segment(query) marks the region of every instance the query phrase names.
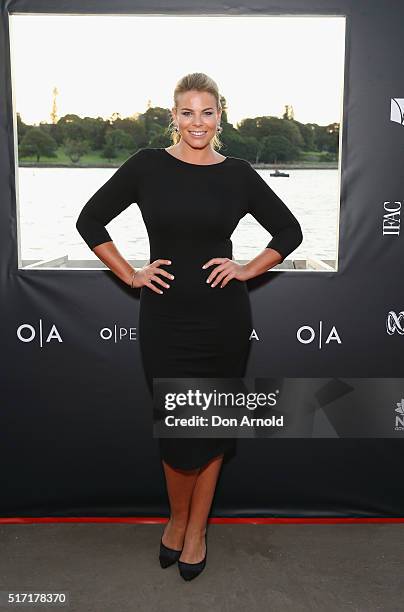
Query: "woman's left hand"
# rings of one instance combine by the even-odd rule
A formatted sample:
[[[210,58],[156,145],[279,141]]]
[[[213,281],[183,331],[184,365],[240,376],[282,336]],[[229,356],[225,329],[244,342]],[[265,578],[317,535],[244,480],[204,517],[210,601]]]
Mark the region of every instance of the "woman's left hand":
[[[220,288],[224,287],[232,278],[242,281],[248,280],[250,278],[246,269],[245,265],[238,264],[229,258],[213,258],[206,262],[201,268],[205,269],[214,264],[219,264],[211,272],[206,281],[209,283],[212,281],[211,287],[213,287],[221,281]]]

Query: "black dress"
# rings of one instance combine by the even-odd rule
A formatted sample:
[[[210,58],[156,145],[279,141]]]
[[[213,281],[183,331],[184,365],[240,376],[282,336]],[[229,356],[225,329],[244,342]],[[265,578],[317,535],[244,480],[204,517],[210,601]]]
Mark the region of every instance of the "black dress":
[[[145,148],[130,156],[83,207],[76,224],[77,230],[90,248],[112,240],[105,226],[132,203],[138,203],[149,237],[151,263],[157,259],[171,260],[171,264],[159,264],[176,277],[172,280],[159,275],[171,288],[152,283],[164,292],[160,295],[145,285],[141,289],[138,334],[144,370],[150,393],[156,377],[244,377],[253,322],[246,282],[232,278],[222,289],[220,283],[213,287],[205,281],[218,264],[202,269],[202,264],[215,257],[232,258],[232,243],[230,237],[243,216],[250,212],[273,236],[267,246],[276,250],[284,258],[302,242],[302,234],[300,224],[290,210],[246,160],[228,156],[223,162],[207,165],[194,164],[177,159],[163,148]],[[200,467],[219,454],[235,451],[236,438],[159,438],[161,458],[175,468],[190,469]]]

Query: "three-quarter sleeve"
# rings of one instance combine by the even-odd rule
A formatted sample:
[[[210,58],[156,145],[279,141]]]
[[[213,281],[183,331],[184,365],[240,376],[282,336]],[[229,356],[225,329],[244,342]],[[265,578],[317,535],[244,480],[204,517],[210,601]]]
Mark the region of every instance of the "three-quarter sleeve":
[[[298,220],[286,205],[252,166],[247,160],[247,180],[246,184],[247,194],[248,211],[273,237],[265,247],[275,249],[282,257],[282,261],[302,243],[303,236],[300,224]]]
[[[140,164],[144,150],[140,149],[137,153],[130,156],[99,189],[92,196],[83,207],[76,221],[76,228],[89,248],[94,249],[97,245],[113,240],[105,226],[123,211],[132,203],[137,201],[138,195]]]

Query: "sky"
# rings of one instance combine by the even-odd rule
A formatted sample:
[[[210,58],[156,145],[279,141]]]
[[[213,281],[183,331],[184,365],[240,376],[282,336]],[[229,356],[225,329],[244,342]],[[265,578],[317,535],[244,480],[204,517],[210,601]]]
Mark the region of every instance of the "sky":
[[[295,119],[303,123],[313,122],[322,125],[341,121],[344,81],[345,17],[335,16],[191,15],[68,15],[14,14],[10,14],[10,37],[14,111],[19,112],[24,123],[39,125],[39,121],[50,121],[54,86],[57,90],[57,117],[67,114],[107,118],[116,112],[125,117],[146,111],[149,105],[172,109],[174,88],[180,78],[189,72],[204,72],[214,79],[227,102],[229,122],[235,126],[242,118],[266,115],[281,117],[287,104],[292,105]]]

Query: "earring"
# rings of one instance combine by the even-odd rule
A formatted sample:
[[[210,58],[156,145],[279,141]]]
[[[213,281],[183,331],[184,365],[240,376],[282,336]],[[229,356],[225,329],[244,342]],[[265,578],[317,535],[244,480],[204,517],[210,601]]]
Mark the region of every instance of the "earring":
[[[179,133],[179,129],[177,125],[176,126],[175,124],[174,129],[177,133],[178,131]]]
[[[223,129],[221,125],[218,125],[217,128],[217,132],[220,134],[221,133]]]

